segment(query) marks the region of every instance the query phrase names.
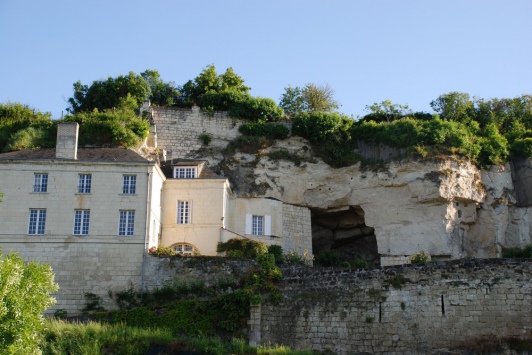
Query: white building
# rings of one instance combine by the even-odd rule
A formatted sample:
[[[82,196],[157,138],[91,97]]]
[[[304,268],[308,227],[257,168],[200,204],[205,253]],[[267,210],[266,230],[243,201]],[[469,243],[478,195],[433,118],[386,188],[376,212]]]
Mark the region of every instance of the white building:
[[[146,249],[157,244],[160,227],[160,192],[165,178],[156,163],[145,159],[133,151],[119,148],[77,148],[78,124],[59,124],[56,149],[26,150],[0,154],[0,190],[5,194],[0,207],[0,246],[4,252],[17,251],[27,260],[35,260],[51,264],[60,288],[56,296],[58,303],[56,307],[68,310],[79,310],[86,292],[105,296],[109,290],[123,290],[131,284],[138,287],[142,281],[142,267]]]
[[[86,293],[94,293],[106,300],[109,291],[121,291],[132,286],[138,289],[144,285],[145,260],[149,248],[163,244],[185,254],[216,255],[217,242],[246,237],[283,246],[285,251],[312,252],[310,213],[307,208],[287,205],[278,200],[265,198],[237,198],[232,195],[228,180],[211,172],[202,161],[171,160],[163,163],[162,168],[131,150],[119,148],[77,148],[78,124],[74,123],[58,125],[57,145],[55,149],[26,150],[0,154],[0,190],[4,195],[0,208],[0,246],[5,254],[17,250],[24,259],[50,263],[60,287],[55,308],[76,313],[84,306]]]

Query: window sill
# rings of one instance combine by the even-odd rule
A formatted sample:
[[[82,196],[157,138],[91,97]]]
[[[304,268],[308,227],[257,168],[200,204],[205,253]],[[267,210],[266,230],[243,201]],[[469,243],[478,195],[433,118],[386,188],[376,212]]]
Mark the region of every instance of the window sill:
[[[131,194],[123,193],[118,194],[121,196],[130,196],[135,197],[139,195],[135,194]]]
[[[90,193],[86,193],[78,192],[74,194],[77,195],[90,195],[93,193],[88,192]]]
[[[45,191],[47,192],[37,192],[33,191],[29,193],[32,194],[47,194],[50,192]]]

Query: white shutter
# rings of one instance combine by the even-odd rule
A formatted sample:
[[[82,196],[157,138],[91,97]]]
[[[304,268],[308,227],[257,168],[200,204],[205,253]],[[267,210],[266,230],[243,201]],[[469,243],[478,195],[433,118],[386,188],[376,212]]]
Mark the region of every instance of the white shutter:
[[[250,214],[246,214],[245,227],[245,234],[250,235],[252,234],[252,215]]]
[[[269,215],[265,215],[264,235],[271,235],[271,216]]]

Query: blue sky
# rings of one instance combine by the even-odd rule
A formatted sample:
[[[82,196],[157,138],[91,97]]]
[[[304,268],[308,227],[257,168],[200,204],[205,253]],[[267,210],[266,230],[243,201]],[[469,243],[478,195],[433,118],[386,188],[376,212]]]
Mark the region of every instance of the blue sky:
[[[73,93],[72,84],[78,80],[87,85],[99,79],[152,69],[159,70],[163,80],[182,84],[198,75],[206,65],[214,64],[220,73],[230,66],[252,88],[251,95],[273,98],[277,103],[286,86],[302,86],[307,83],[328,84],[335,90],[335,96],[342,106],[339,111],[353,116],[364,115],[365,106],[388,99],[398,104],[408,104],[413,110],[432,112],[429,103],[443,93],[461,91],[480,98],[511,97],[532,93],[532,20],[532,0],[369,0],[365,1],[345,0],[253,0],[207,0],[203,1],[159,0],[145,1],[93,0],[89,1],[71,0],[0,0],[0,102],[19,102],[60,117]]]

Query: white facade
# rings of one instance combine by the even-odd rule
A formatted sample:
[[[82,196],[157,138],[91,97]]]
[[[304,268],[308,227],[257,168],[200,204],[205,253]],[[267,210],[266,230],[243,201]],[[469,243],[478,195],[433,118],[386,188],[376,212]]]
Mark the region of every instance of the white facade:
[[[69,311],[79,312],[85,293],[94,293],[106,298],[108,291],[123,290],[131,284],[139,288],[142,281],[143,259],[148,248],[157,243],[160,229],[160,191],[165,177],[155,163],[146,160],[131,150],[91,148],[77,150],[68,158],[58,158],[55,149],[46,149],[0,154],[0,190],[5,195],[0,206],[0,246],[5,254],[15,250],[25,259],[49,263],[53,269],[60,288],[56,296],[58,302],[54,309],[60,308]]]

